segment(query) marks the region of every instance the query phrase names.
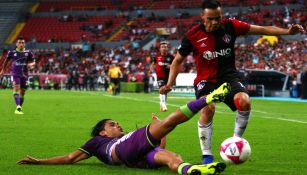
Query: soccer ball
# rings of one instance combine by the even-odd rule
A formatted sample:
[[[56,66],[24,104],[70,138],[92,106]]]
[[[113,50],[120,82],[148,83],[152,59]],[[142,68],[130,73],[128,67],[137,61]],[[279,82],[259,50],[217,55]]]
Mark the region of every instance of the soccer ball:
[[[237,137],[230,137],[223,141],[220,147],[220,154],[221,158],[226,162],[224,163],[233,164],[239,164],[244,162],[248,160],[250,156],[251,152],[251,148],[248,142],[248,141],[243,138]]]

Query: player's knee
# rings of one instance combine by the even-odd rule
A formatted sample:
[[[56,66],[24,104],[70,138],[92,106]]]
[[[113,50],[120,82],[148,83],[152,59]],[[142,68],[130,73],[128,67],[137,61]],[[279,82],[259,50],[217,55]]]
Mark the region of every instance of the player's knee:
[[[250,100],[248,95],[245,93],[239,93],[239,94],[235,96],[234,101],[236,108],[240,111],[249,111],[251,108]]]
[[[215,111],[216,105],[214,104],[210,104],[208,105],[204,108],[201,110],[201,112],[202,116],[206,116],[206,117],[210,116],[214,116],[213,115]]]

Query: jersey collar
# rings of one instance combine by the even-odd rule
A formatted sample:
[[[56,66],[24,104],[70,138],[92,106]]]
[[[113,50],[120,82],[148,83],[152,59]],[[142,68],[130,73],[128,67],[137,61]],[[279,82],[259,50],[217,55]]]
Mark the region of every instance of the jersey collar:
[[[25,48],[24,48],[21,50],[17,48],[15,50],[18,52],[24,52],[25,50]]]

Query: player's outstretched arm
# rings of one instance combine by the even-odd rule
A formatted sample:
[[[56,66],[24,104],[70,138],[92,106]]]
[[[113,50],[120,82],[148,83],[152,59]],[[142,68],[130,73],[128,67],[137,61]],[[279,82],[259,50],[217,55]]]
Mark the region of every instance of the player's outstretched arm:
[[[298,24],[294,24],[296,25],[292,25],[289,29],[283,28],[272,26],[265,26],[251,25],[250,29],[248,33],[251,34],[269,35],[294,35],[299,33],[303,33],[305,32],[304,28],[300,25]]]
[[[172,87],[175,83],[176,78],[178,74],[180,71],[181,65],[185,58],[186,57],[182,56],[178,51],[170,67],[170,70],[169,77],[168,81],[166,85],[161,87],[159,91],[161,95],[162,94],[165,94],[171,91]]]
[[[73,164],[82,160],[89,158],[89,155],[79,150],[77,150],[67,155],[44,159],[38,159],[28,155],[24,158],[18,161],[17,160],[17,164]]]

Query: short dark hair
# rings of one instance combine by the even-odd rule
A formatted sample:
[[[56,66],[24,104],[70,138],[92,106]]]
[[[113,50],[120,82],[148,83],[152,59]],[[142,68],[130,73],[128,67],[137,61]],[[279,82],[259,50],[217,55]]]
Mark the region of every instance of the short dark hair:
[[[160,45],[165,45],[163,44],[169,45],[169,42],[167,41],[162,41],[161,40]]]
[[[202,4],[202,8],[203,10],[206,9],[215,9],[219,7],[221,7],[221,3],[219,1],[215,0],[204,0]]]
[[[99,136],[99,133],[105,129],[105,125],[108,120],[112,120],[110,119],[102,119],[104,120],[100,120],[92,129],[91,135],[92,137],[97,136]]]
[[[17,39],[17,41],[20,40],[26,40],[21,36],[20,35]]]

